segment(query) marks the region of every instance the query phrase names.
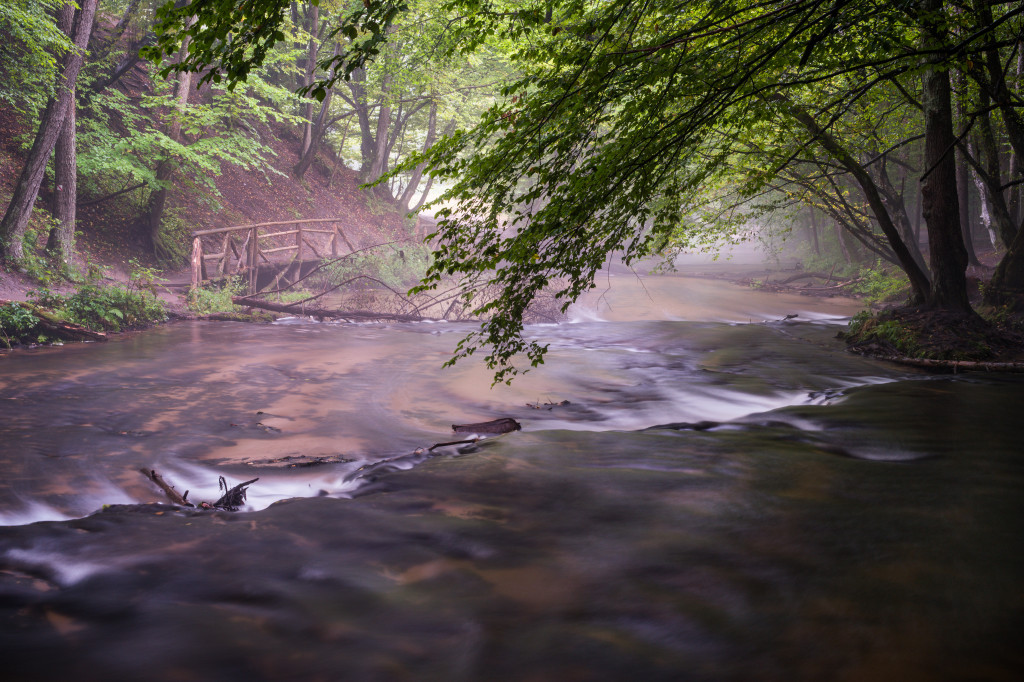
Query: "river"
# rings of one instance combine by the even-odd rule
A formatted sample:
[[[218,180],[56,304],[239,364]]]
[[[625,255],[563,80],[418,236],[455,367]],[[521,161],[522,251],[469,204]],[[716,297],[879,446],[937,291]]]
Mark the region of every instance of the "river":
[[[997,374],[935,375],[849,355],[834,336],[857,302],[771,295],[712,280],[618,274],[560,324],[531,327],[529,333],[551,346],[546,365],[493,389],[486,369],[470,362],[439,370],[467,325],[182,322],[98,343],[0,355],[0,655],[4,680],[936,680],[1016,680],[1024,677],[1024,461],[1021,378]],[[217,499],[220,476],[230,485],[258,477],[239,513],[176,510],[139,471],[153,467],[193,501]],[[523,431],[428,450],[434,444],[465,438],[451,424],[516,417]]]

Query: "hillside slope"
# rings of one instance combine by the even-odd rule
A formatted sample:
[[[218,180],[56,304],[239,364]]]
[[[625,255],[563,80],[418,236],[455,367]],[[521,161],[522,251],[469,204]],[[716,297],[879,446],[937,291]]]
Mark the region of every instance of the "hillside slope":
[[[414,237],[415,226],[392,208],[376,200],[359,187],[357,172],[345,166],[330,152],[322,151],[301,182],[290,171],[297,160],[298,134],[286,124],[260,125],[258,132],[264,144],[275,152],[270,161],[274,172],[248,171],[224,162],[215,183],[219,194],[211,202],[195,196],[184,190],[170,193],[169,206],[186,232],[235,225],[306,218],[341,218],[343,230],[357,248],[385,242],[406,240]],[[128,261],[132,259],[149,266],[157,265],[141,229],[140,208],[128,195],[94,204],[79,196],[76,264],[82,268],[86,263],[106,266],[111,277],[120,278]],[[21,120],[11,110],[0,110],[0,210],[5,210],[24,162],[26,141],[30,143],[34,124]],[[0,271],[0,298],[18,299],[36,283],[16,273]],[[49,215],[52,187],[48,179],[37,200],[33,226],[42,227]]]

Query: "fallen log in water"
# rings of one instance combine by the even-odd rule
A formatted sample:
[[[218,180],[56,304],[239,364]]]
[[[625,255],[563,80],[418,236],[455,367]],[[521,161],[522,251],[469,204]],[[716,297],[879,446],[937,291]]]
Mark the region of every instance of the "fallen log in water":
[[[245,503],[247,487],[260,479],[258,477],[239,484],[229,489],[225,478],[222,475],[219,479],[220,489],[224,491],[224,495],[212,505],[215,508],[225,509],[231,511],[237,511],[240,506]]]
[[[297,304],[284,304],[272,303],[249,297],[232,297],[232,301],[235,305],[251,307],[293,315],[301,315],[325,319],[374,320],[383,320],[403,322],[440,321],[436,318],[432,318],[415,315],[366,311],[347,311],[305,307]]]
[[[153,469],[141,468],[140,472],[160,488],[173,505],[187,507],[196,507],[207,510],[217,509],[231,511],[236,511],[245,503],[247,487],[260,479],[255,478],[237,485],[229,489],[226,480],[222,475],[219,479],[219,486],[224,493],[215,503],[200,502],[197,506],[187,501],[188,490],[182,495],[159,474]]]
[[[452,425],[453,431],[457,433],[482,433],[501,434],[521,430],[521,426],[515,419],[509,418],[500,418],[491,421],[459,425]]]
[[[143,468],[139,471],[159,487],[173,504],[181,506],[194,507],[191,503],[187,502],[188,491],[183,495],[179,493],[158,474],[155,470]]]
[[[1024,362],[998,362],[976,361],[944,360],[887,355],[874,355],[868,354],[867,357],[893,362],[904,365],[936,369],[951,370],[955,372],[962,370],[971,371],[1006,372],[1024,372]]]

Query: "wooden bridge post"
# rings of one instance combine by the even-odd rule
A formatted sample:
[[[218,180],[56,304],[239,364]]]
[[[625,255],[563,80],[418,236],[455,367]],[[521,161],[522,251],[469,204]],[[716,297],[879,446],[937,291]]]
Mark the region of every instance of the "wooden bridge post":
[[[248,255],[249,281],[248,294],[253,296],[256,292],[255,288],[256,284],[256,270],[258,259],[259,250],[258,241],[258,228],[254,226],[250,229],[249,250]]]
[[[193,246],[191,258],[192,278],[191,285],[193,289],[199,288],[201,284],[202,278],[203,252],[202,242],[199,237],[195,237],[193,241]]]

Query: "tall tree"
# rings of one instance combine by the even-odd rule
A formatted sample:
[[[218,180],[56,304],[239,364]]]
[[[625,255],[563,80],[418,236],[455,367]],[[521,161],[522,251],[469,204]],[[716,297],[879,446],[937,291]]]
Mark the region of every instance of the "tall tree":
[[[16,260],[24,256],[22,241],[45,174],[45,169],[59,137],[67,113],[74,104],[74,87],[85,58],[85,51],[92,31],[98,0],[81,0],[80,9],[75,12],[71,34],[73,49],[66,54],[62,61],[55,94],[48,102],[27,159],[16,185],[13,196],[0,224],[0,256]]]
[[[926,67],[922,76],[923,86],[922,100],[925,131],[925,173],[922,182],[923,214],[928,229],[930,260],[933,275],[929,303],[933,306],[962,311],[972,311],[968,299],[965,273],[968,260],[961,232],[955,157],[956,137],[953,132],[952,102],[949,69],[947,63],[947,16],[944,11],[944,0],[922,0],[918,13],[921,29],[922,51],[925,55]]]
[[[53,253],[67,266],[72,262],[76,221],[77,187],[76,113],[77,107],[77,86],[73,83],[70,88],[71,103],[66,113],[55,145],[54,164],[54,202],[53,213],[58,225],[50,229],[46,247],[49,252]],[[58,27],[70,36],[72,32],[75,12],[75,6],[69,2],[58,12]]]

